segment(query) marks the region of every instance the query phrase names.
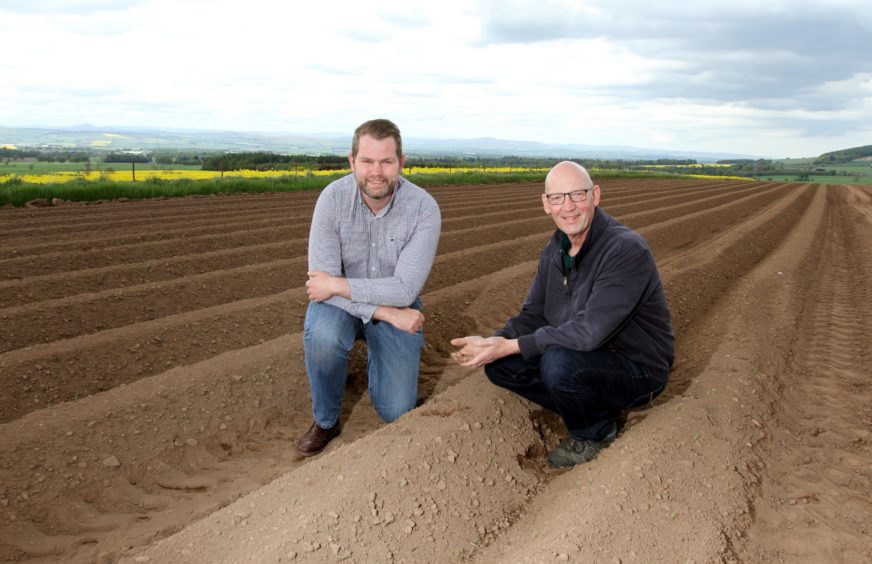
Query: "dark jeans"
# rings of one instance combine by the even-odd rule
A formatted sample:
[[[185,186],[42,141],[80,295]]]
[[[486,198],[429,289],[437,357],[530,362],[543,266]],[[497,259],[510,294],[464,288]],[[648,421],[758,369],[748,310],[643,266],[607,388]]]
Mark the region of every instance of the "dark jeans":
[[[520,355],[505,357],[484,366],[485,373],[494,384],[512,391],[533,402],[560,415],[570,434],[577,439],[600,441],[608,434],[620,411],[643,405],[661,393],[665,386],[651,377],[647,368],[615,352],[605,351],[582,352],[563,348],[551,348],[534,361],[527,361]]]

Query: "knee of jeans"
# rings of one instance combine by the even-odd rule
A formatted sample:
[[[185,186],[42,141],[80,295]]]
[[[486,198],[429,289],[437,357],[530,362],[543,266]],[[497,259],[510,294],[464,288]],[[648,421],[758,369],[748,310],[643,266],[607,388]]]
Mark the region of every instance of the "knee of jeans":
[[[415,407],[415,402],[413,401],[409,403],[399,403],[391,405],[379,406],[375,406],[376,410],[379,415],[386,423],[390,423],[396,420],[401,416]]]
[[[559,389],[570,377],[576,379],[585,377],[583,371],[579,373],[578,367],[566,350],[561,348],[553,348],[546,351],[542,356],[540,360],[540,368],[542,381],[546,388],[551,389]]]
[[[492,383],[496,384],[498,380],[497,373],[494,363],[489,363],[484,365],[483,369],[486,376]]]
[[[496,362],[485,364],[483,367],[484,372],[489,381],[496,386],[504,387],[508,387],[518,380],[519,375],[509,371],[498,362],[500,361],[494,361]]]
[[[353,340],[350,344],[344,343],[339,333],[324,326],[305,328],[303,337],[304,343],[304,348],[307,354],[316,356],[333,355],[342,353],[347,354],[353,344]]]

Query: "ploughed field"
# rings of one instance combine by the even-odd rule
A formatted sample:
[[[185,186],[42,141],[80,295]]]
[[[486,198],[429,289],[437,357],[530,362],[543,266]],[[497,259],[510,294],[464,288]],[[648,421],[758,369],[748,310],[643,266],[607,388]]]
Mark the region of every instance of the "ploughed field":
[[[673,317],[678,353],[669,388],[652,406],[626,414],[617,441],[590,464],[561,472],[546,467],[543,454],[566,433],[558,419],[488,383],[480,369],[463,369],[449,360],[451,337],[490,333],[518,309],[535,270],[539,252],[555,228],[540,203],[541,184],[431,188],[443,212],[443,229],[436,261],[424,291],[426,349],[422,361],[418,407],[391,425],[380,423],[367,400],[364,346],[352,354],[341,436],[318,458],[300,460],[293,445],[312,420],[302,352],[307,236],[317,192],[210,197],[61,206],[35,209],[0,209],[0,561],[61,562],[337,562],[743,561],[860,562],[872,560],[872,337],[872,191],[867,187],[729,181],[648,179],[604,181],[602,208],[643,234],[656,254]]]

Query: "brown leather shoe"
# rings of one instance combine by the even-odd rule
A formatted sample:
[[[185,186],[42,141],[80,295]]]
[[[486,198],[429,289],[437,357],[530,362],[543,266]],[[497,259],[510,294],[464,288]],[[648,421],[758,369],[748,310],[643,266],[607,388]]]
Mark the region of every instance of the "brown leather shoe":
[[[306,434],[302,436],[298,442],[297,447],[299,452],[303,457],[307,457],[315,455],[321,452],[328,444],[333,439],[340,434],[341,431],[339,422],[329,429],[323,429],[313,422]]]

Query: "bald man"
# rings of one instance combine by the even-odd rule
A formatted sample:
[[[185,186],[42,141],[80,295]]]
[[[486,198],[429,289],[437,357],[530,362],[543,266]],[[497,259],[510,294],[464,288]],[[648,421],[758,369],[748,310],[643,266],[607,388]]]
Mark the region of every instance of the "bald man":
[[[586,169],[573,161],[563,161],[549,170],[541,198],[544,211],[554,219],[557,229],[540,255],[538,270],[519,314],[511,319],[492,337],[468,336],[450,341],[460,349],[452,355],[461,366],[482,367],[491,381],[559,414],[567,428],[568,438],[547,454],[551,465],[563,468],[590,461],[617,437],[616,420],[621,411],[643,405],[658,396],[665,388],[674,358],[674,335],[661,281],[652,252],[643,238],[599,208],[602,189],[593,183]]]

